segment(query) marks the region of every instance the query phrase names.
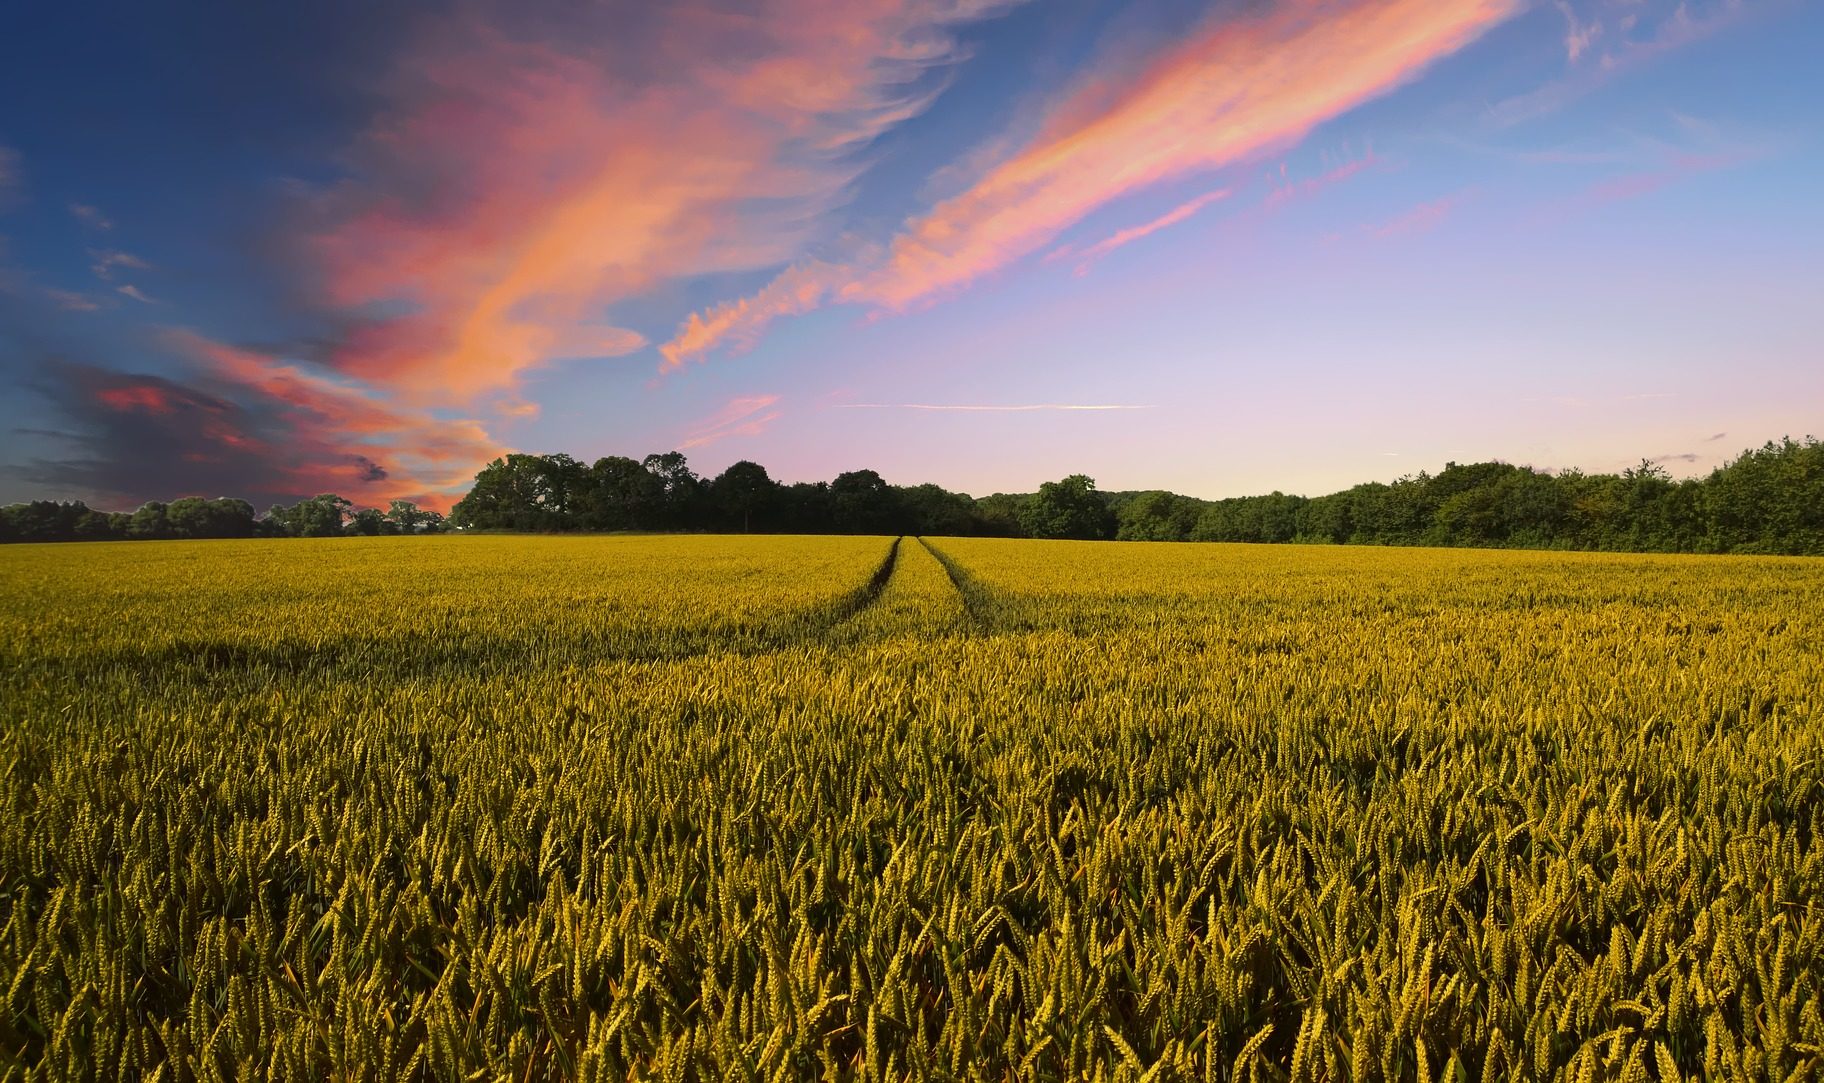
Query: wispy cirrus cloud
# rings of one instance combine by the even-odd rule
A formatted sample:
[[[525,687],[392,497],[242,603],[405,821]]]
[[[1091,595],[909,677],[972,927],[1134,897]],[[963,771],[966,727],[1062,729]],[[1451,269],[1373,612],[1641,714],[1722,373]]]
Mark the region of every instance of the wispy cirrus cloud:
[[[1527,92],[1501,101],[1488,108],[1487,118],[1494,125],[1502,127],[1520,124],[1552,114],[1599,88],[1625,72],[1720,33],[1751,15],[1756,6],[1741,0],[1681,0],[1676,4],[1600,3],[1589,5],[1587,16],[1580,17],[1570,1],[1556,4],[1567,21],[1565,47],[1569,65],[1565,75]]]
[[[796,309],[832,302],[860,304],[882,311],[903,311],[954,293],[1047,245],[1091,212],[1129,193],[1235,164],[1296,143],[1317,125],[1414,78],[1435,60],[1456,50],[1522,8],[1521,0],[1311,0],[1238,16],[1228,12],[1142,64],[1090,70],[1052,106],[1033,136],[1015,144],[961,192],[910,218],[879,255],[837,272],[816,275],[794,294]],[[703,355],[725,339],[738,340],[755,322],[742,320],[736,301],[711,335],[691,323],[666,347],[667,368]],[[775,306],[759,305],[761,323],[779,314]]]
[[[91,271],[96,277],[106,281],[112,280],[116,271],[121,269],[136,270],[151,270],[151,264],[139,257],[125,251],[102,249],[91,249],[89,253],[91,260]]]
[[[1381,165],[1382,161],[1370,146],[1360,157],[1349,157],[1315,176],[1296,179],[1289,177],[1286,165],[1282,162],[1273,186],[1263,203],[1266,208],[1273,209],[1293,201],[1311,197],[1352,177]]]
[[[1200,195],[1143,224],[1121,230],[1079,251],[1068,246],[1055,250],[1047,260],[1073,258],[1076,262],[1075,275],[1086,275],[1094,263],[1117,249],[1187,220],[1209,204],[1228,197],[1231,193],[1229,189],[1223,188]]]
[[[79,292],[54,289],[45,289],[44,296],[64,312],[90,312],[99,310],[103,307],[102,303],[93,297]]]
[[[147,295],[135,285],[126,284],[116,287],[115,292],[132,300],[145,304],[153,304],[157,303],[154,299]]]
[[[1584,21],[1567,0],[1557,0],[1555,6],[1565,20],[1566,26],[1564,44],[1568,61],[1574,64],[1586,53],[1601,34],[1603,24],[1597,20]]]
[[[732,437],[758,435],[782,416],[782,411],[775,408],[782,396],[775,394],[735,397],[714,414],[698,422],[687,431],[679,444],[680,450],[706,446]]]
[[[1450,216],[1466,197],[1461,192],[1421,203],[1385,221],[1363,227],[1363,232],[1372,237],[1382,239],[1423,232],[1433,229]]]
[[[70,215],[83,225],[101,231],[111,231],[115,224],[98,208],[92,205],[75,202],[68,204]]]
[[[924,110],[941,84],[925,77],[960,57],[953,28],[1003,9],[1005,0],[763,0],[743,12],[696,5],[663,5],[634,20],[617,9],[565,9],[532,31],[470,17],[448,20],[421,40],[397,67],[386,107],[349,152],[355,175],[319,199],[320,226],[307,245],[328,304],[339,311],[369,314],[333,358],[337,367],[425,401],[455,401],[514,386],[520,373],[559,358],[620,356],[646,345],[643,335],[614,321],[613,307],[673,279],[772,266],[800,252],[864,166],[857,153],[882,133]]]
[[[812,312],[852,273],[843,265],[818,260],[813,260],[793,265],[752,296],[723,303],[699,313],[692,313],[671,340],[661,345],[661,373],[677,369],[687,361],[725,343],[738,351],[752,346],[775,319]]]

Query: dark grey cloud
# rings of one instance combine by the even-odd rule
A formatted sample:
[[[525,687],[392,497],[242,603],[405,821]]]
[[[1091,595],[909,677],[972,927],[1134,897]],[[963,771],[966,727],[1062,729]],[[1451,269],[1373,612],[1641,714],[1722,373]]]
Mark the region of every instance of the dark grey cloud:
[[[51,406],[66,428],[33,427],[31,435],[56,441],[64,448],[14,467],[25,481],[67,498],[81,498],[101,507],[127,509],[151,499],[167,500],[182,496],[238,496],[261,506],[333,491],[362,503],[365,485],[388,478],[387,467],[367,456],[338,449],[303,430],[271,404],[242,402],[210,390],[155,374],[121,372],[66,360],[48,360],[29,383]]]

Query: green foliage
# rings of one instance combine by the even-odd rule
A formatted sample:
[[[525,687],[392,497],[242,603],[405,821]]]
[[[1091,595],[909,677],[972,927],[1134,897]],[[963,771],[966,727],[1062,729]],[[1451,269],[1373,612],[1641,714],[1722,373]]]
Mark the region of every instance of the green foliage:
[[[1114,537],[1116,524],[1115,517],[1103,495],[1097,492],[1094,480],[1082,474],[1073,474],[1059,481],[1043,483],[1038,492],[1027,500],[1019,516],[1026,537],[1045,539],[1097,540]]]
[[[11,549],[0,556],[0,966],[0,1077],[78,1079],[967,1079],[1106,1080],[1813,1079],[1824,1066],[1824,802],[1824,570],[1809,560],[965,540],[515,537],[341,540]]]
[[[1750,451],[1701,480],[1675,481],[1651,459],[1618,475],[1548,474],[1503,463],[1449,464],[1436,476],[1425,473],[1312,498],[1281,493],[1206,501],[1167,492],[1102,493],[1082,474],[1045,484],[1037,495],[996,494],[978,500],[934,485],[892,486],[872,470],[847,471],[830,483],[777,484],[758,463],[739,461],[712,482],[696,476],[680,452],[650,455],[640,462],[614,455],[587,466],[566,455],[510,455],[487,465],[452,513],[452,526],[495,531],[703,531],[944,535],[1172,541],[1284,542],[1676,552],[1824,554],[1824,442],[1788,439]],[[320,496],[252,523],[244,501],[150,502],[130,516],[96,514],[83,505],[43,501],[0,508],[0,542],[270,536],[328,536],[349,531],[356,509],[340,497]],[[442,518],[414,509],[403,522],[396,502],[385,518],[405,533],[437,532]],[[367,517],[352,532],[388,532]]]

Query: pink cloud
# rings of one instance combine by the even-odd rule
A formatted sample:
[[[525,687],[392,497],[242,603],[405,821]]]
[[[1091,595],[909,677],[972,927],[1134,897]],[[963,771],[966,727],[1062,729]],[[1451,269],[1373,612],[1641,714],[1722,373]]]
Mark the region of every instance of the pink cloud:
[[[402,407],[371,387],[331,377],[266,354],[220,343],[182,329],[166,333],[168,344],[200,366],[201,375],[257,414],[272,416],[285,435],[286,457],[278,465],[278,479],[299,485],[299,492],[314,486],[361,483],[363,494],[376,501],[405,496],[446,508],[452,492],[467,485],[480,465],[509,451],[491,438],[479,420],[439,418],[424,410]]]
[[[1307,198],[1381,164],[1382,160],[1370,149],[1362,157],[1349,159],[1317,176],[1295,181],[1286,178],[1283,163],[1278,182],[1269,193],[1264,202],[1266,209],[1275,209],[1294,200]]]
[[[118,382],[96,388],[94,392],[94,399],[108,409],[121,412],[140,411],[161,414],[171,413],[174,408],[173,395],[167,388],[159,384],[135,382],[128,377]]]
[[[734,398],[716,413],[692,426],[679,445],[680,450],[705,446],[731,437],[757,435],[782,416],[782,412],[772,408],[781,400],[777,393]]]
[[[1186,220],[1211,203],[1229,196],[1231,191],[1225,188],[1207,193],[1185,202],[1162,215],[1141,225],[1121,230],[1075,254],[1077,260],[1076,275],[1085,275],[1093,263],[1119,248]],[[1061,259],[1068,249],[1060,249],[1057,253]]]
[[[809,312],[820,305],[847,281],[849,269],[821,261],[812,261],[788,268],[756,294],[719,305],[700,313],[692,313],[671,340],[661,345],[662,373],[675,370],[693,358],[699,358],[725,340],[732,340],[736,348],[750,348],[769,324],[781,317]]]
[[[516,385],[520,373],[560,357],[616,357],[644,347],[644,336],[613,321],[612,308],[672,279],[774,265],[801,252],[822,213],[844,200],[860,167],[851,152],[927,106],[933,90],[919,75],[958,56],[951,28],[1004,7],[1000,0],[767,0],[741,14],[677,5],[654,6],[632,32],[603,13],[580,14],[537,40],[515,37],[470,18],[455,18],[414,47],[392,76],[389,103],[349,153],[356,176],[318,201],[325,223],[307,245],[329,302],[356,312],[390,311],[353,335],[334,363],[343,370],[420,400],[454,402]]]
[[[1153,186],[1232,165],[1296,143],[1317,125],[1414,78],[1435,60],[1462,47],[1523,7],[1521,0],[1304,0],[1216,21],[1142,64],[1090,71],[1050,109],[1035,135],[1009,145],[966,189],[907,221],[882,255],[820,279],[825,299],[867,305],[878,311],[902,311],[950,295],[1053,242],[1059,233],[1115,199]],[[700,356],[722,339],[752,333],[780,313],[778,306],[756,303],[752,321],[736,301],[685,325],[666,359]]]
[[[1363,228],[1366,233],[1376,238],[1387,238],[1430,230],[1448,217],[1463,198],[1459,193],[1423,203],[1387,221]]]
[[[1566,22],[1565,48],[1568,60],[1574,65],[1602,33],[1602,25],[1600,21],[1593,20],[1587,23],[1581,20],[1572,6],[1565,0],[1557,0],[1556,6]]]

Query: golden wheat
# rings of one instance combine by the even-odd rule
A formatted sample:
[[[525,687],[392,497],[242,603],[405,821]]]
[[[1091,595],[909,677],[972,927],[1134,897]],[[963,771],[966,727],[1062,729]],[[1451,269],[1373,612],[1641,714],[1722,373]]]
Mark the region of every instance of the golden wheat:
[[[1824,866],[1815,819],[1824,795],[1824,563],[1803,560],[853,538],[454,538],[12,547],[0,552],[0,996],[0,1077],[11,1079],[1512,1079],[1817,1079],[1824,1064]]]

